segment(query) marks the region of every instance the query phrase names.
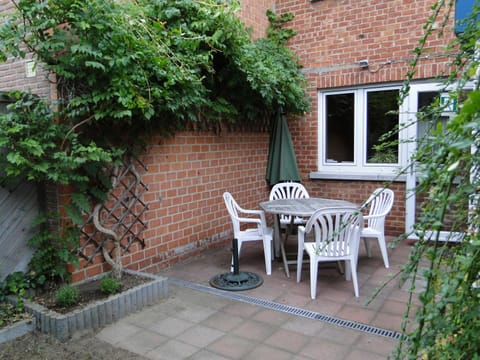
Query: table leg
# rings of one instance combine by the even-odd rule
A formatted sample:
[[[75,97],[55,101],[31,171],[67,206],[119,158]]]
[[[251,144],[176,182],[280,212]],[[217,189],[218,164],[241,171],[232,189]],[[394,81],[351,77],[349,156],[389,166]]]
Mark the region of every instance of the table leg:
[[[286,253],[285,247],[288,237],[292,232],[294,220],[294,218],[292,215],[290,224],[288,224],[286,230],[285,228],[285,232],[284,237],[281,238],[280,248],[281,248],[282,259],[284,266],[285,273],[288,278],[290,277],[289,266],[289,262],[287,258]]]
[[[273,238],[274,254],[275,258],[280,258],[281,254],[281,241],[282,243],[281,236],[281,235],[280,215],[275,215],[274,218],[274,240]]]

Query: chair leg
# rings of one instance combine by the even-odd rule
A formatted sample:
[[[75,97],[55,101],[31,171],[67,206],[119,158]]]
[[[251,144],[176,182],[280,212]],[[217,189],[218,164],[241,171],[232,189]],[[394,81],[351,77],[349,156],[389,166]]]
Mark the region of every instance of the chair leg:
[[[300,246],[299,246],[297,258],[297,282],[300,282],[301,280],[301,276],[303,260],[303,251],[304,253],[303,247],[303,245],[301,249]]]
[[[264,239],[263,241],[264,255],[265,259],[266,273],[267,275],[271,275],[272,259],[272,243],[271,239]]]
[[[358,297],[359,297],[358,280],[357,276],[357,272],[356,265],[351,263],[353,262],[351,260],[346,262],[350,263],[348,267],[350,268],[351,276],[354,287],[355,296]]]
[[[381,251],[384,262],[385,267],[388,268],[389,268],[389,263],[385,237],[384,238],[383,234],[376,239],[378,239],[378,243]]]
[[[345,260],[344,262],[345,264],[345,268],[344,273],[345,279],[346,281],[350,281],[352,280],[351,277],[352,269],[351,271],[352,266],[350,265],[352,265],[350,261]]]
[[[367,255],[370,259],[372,257],[371,252],[370,244],[369,243],[366,237],[363,237],[365,247],[367,254]]]
[[[314,259],[310,258],[310,280],[311,294],[311,298],[314,299],[316,298],[316,292],[318,277],[318,262]]]

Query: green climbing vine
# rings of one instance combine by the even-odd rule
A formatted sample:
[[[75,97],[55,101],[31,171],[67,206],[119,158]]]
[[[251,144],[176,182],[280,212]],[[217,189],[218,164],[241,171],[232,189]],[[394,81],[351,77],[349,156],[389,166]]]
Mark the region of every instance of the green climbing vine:
[[[0,26],[0,60],[24,58],[28,55],[45,70],[58,91],[58,101],[49,104],[30,93],[13,92],[7,95],[12,103],[7,114],[0,114],[0,147],[5,154],[0,158],[1,182],[15,181],[23,176],[32,181],[70,186],[73,192],[66,210],[73,223],[82,223],[82,212],[91,210],[93,204],[105,201],[112,186],[108,170],[120,164],[122,157],[139,154],[149,134],[155,133],[167,137],[193,123],[211,122],[254,123],[268,117],[280,106],[290,113],[301,114],[310,109],[305,90],[306,83],[295,55],[285,45],[286,40],[296,34],[285,27],[291,17],[277,17],[269,11],[268,17],[271,22],[267,37],[256,40],[251,39],[250,32],[236,14],[239,8],[238,2],[218,0],[142,0],[126,1],[104,0],[13,0],[14,12],[5,15]]]
[[[411,282],[411,298],[407,305],[411,314],[406,314],[403,326],[403,336],[394,354],[396,359],[480,359],[480,349],[478,338],[480,331],[480,220],[479,193],[480,188],[479,155],[480,107],[478,41],[480,34],[478,19],[480,9],[477,4],[466,23],[466,27],[448,47],[455,50],[456,55],[444,85],[444,90],[460,104],[456,114],[443,122],[442,115],[445,111],[444,105],[437,101],[431,106],[424,109],[418,121],[423,121],[430,125],[429,135],[420,141],[413,163],[420,172],[415,193],[424,195],[425,199],[419,206],[419,215],[413,231],[419,239],[414,245],[402,275],[406,279],[424,278],[425,288],[418,288],[416,280]],[[413,79],[418,61],[423,54],[426,41],[433,34],[441,36],[452,14],[453,2],[438,0],[432,7],[433,14],[427,21],[425,34],[415,52],[417,57],[412,63],[404,93],[408,93],[408,83]],[[447,241],[440,238],[441,231],[449,233]],[[442,12],[448,14],[442,19],[438,19]],[[437,22],[444,24],[437,30]],[[413,299],[418,296],[419,306]]]

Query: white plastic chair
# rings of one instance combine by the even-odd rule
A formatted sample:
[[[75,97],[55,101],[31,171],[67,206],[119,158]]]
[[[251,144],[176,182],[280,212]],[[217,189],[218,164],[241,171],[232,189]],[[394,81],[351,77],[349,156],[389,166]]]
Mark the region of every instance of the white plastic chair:
[[[345,274],[346,280],[353,280],[355,296],[359,296],[357,273],[358,247],[359,243],[360,228],[363,222],[361,213],[357,207],[339,207],[335,208],[317,210],[308,221],[305,226],[298,226],[298,256],[297,260],[298,264],[302,264],[304,251],[308,254],[310,265],[310,278],[311,298],[315,300],[318,274],[318,262],[345,261]],[[305,242],[305,236],[313,231],[315,242]],[[297,270],[297,282],[300,282],[302,267],[298,265]]]
[[[278,218],[280,228],[284,230],[284,237],[281,238],[280,243],[280,249],[285,271],[287,277],[290,277],[289,264],[296,264],[296,260],[288,260],[285,248],[288,237],[292,234],[292,226],[296,226],[307,223],[307,219],[301,217],[295,216],[292,222],[292,216],[281,214]],[[308,192],[302,184],[295,182],[282,182],[274,185],[271,190],[269,196],[269,200],[288,199],[309,198]]]
[[[360,237],[363,238],[368,257],[371,257],[371,251],[369,242],[366,240],[373,238],[377,239],[384,263],[385,267],[389,269],[389,262],[384,231],[385,223],[385,219],[387,215],[391,210],[394,200],[394,193],[391,189],[383,188],[377,188],[370,196],[362,207],[368,209],[368,214],[363,217],[366,222],[365,227],[362,229]]]
[[[302,184],[294,182],[282,182],[274,185],[270,191],[269,200],[285,199],[300,198],[309,198],[308,192]],[[280,225],[284,228],[291,224],[291,216],[285,215],[280,215]],[[295,217],[294,222],[297,225],[306,223],[306,220],[300,217]]]
[[[240,257],[240,253],[243,242],[254,241],[262,241],[263,243],[266,271],[267,275],[271,275],[272,255],[273,229],[267,226],[265,216],[263,210],[249,210],[241,208],[229,192],[224,192],[223,197],[224,201],[232,221],[234,234],[234,238],[236,238],[238,242],[238,257]],[[253,227],[242,229],[241,224],[254,224],[256,227]]]

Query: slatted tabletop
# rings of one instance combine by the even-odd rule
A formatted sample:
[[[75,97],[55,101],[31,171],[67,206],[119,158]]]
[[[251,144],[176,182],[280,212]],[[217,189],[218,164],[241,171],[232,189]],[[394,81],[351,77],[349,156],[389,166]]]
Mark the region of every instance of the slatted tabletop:
[[[260,207],[266,212],[274,214],[280,214],[304,217],[310,217],[316,210],[335,207],[358,207],[358,205],[348,201],[342,200],[319,198],[304,198],[302,199],[280,199],[268,201],[260,203]]]

